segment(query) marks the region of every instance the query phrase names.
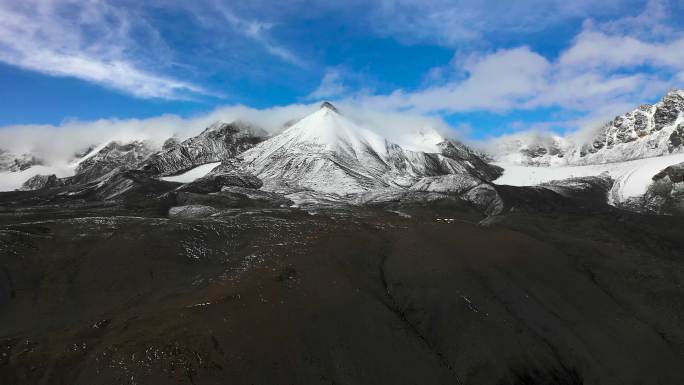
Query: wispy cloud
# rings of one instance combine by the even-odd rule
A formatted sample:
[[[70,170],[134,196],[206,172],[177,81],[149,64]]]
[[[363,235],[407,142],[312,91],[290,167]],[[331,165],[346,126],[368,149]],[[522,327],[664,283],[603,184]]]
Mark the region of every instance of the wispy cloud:
[[[331,69],[326,71],[318,87],[308,95],[307,99],[317,99],[337,97],[343,95],[348,91],[348,87],[343,83],[340,71],[335,69]]]
[[[0,61],[29,70],[55,76],[73,77],[114,89],[142,98],[184,99],[199,94],[209,94],[202,87],[153,72],[143,63],[131,54],[134,50],[149,50],[149,47],[139,47],[136,42],[144,37],[139,34],[155,34],[138,17],[130,14],[121,7],[110,6],[106,1],[96,0],[77,1],[73,0],[28,0],[20,2],[9,0],[0,0]]]
[[[522,34],[543,31],[548,27],[569,20],[585,18],[589,15],[600,16],[619,14],[628,9],[637,8],[643,0],[609,0],[598,2],[591,0],[566,1],[562,0],[524,0],[504,2],[497,0],[470,1],[466,0],[435,0],[428,2],[420,0],[385,0],[378,2],[373,2],[369,13],[373,21],[372,27],[380,33],[396,37],[404,41],[437,43],[449,46],[456,46],[465,43],[473,43],[480,44],[488,34]]]
[[[221,2],[215,2],[216,7],[224,18],[236,31],[251,39],[260,45],[270,54],[286,62],[302,67],[306,66],[305,61],[289,50],[282,46],[275,44],[268,35],[268,31],[273,27],[272,23],[255,20],[251,20],[239,17],[225,4]]]

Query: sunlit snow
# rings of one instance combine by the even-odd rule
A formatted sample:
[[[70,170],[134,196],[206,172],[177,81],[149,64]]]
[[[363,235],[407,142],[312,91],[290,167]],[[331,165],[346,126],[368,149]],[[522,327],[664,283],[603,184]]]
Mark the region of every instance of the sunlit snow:
[[[550,167],[537,167],[514,165],[503,163],[495,163],[504,169],[503,175],[493,182],[497,184],[520,186],[531,186],[550,181],[576,177],[596,176],[606,172],[616,181],[611,193],[611,198],[620,201],[632,197],[643,195],[652,181],[653,176],[668,166],[684,162],[684,153],[665,156],[648,158],[622,162],[580,166]]]
[[[55,174],[58,178],[72,176],[74,172],[73,167],[67,166],[48,166],[36,165],[21,171],[13,172],[0,172],[0,191],[12,191],[20,188],[24,182],[25,182],[30,178],[36,175],[48,175]]]
[[[196,167],[184,173],[178,175],[167,177],[163,177],[159,179],[163,179],[161,180],[172,182],[187,183],[191,182],[206,175],[219,165],[222,163],[220,162],[213,162]]]

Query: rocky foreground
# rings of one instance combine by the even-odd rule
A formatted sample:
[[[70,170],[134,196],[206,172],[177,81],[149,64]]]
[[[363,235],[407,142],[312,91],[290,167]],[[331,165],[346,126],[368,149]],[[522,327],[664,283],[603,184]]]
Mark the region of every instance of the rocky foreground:
[[[43,191],[0,194],[0,384],[492,384],[684,384],[684,240],[680,232],[684,218],[621,212],[599,200],[583,199],[581,205],[564,195],[573,183],[530,189],[498,186],[508,209],[489,217],[467,202],[422,191],[424,199],[369,200],[365,205],[294,207],[267,193],[238,187],[211,196],[182,191],[163,195],[176,185],[155,181],[136,191],[135,200],[101,201],[49,196]],[[583,181],[593,189],[601,189],[601,181]]]

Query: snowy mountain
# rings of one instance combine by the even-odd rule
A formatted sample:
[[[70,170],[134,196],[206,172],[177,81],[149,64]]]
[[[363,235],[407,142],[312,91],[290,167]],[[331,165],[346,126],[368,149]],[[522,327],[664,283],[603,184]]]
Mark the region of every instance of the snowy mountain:
[[[71,178],[70,183],[85,183],[95,181],[105,176],[114,172],[132,169],[137,167],[155,151],[148,143],[141,141],[135,141],[127,143],[122,143],[114,141],[95,149],[78,161],[75,170],[75,175]]]
[[[315,112],[292,125],[280,134],[259,144],[240,155],[244,166],[264,181],[264,189],[275,191],[311,190],[341,195],[391,187],[408,188],[423,177],[450,174],[472,174],[486,179],[497,173],[496,168],[488,165],[461,145],[447,141],[433,130],[418,131],[414,137],[415,148],[404,148],[341,114],[332,104],[326,102]],[[483,165],[485,169],[477,169]]]
[[[213,162],[219,162],[223,160],[232,158],[265,139],[267,134],[264,130],[252,125],[241,122],[226,123],[222,122],[217,122],[206,128],[203,132],[196,136],[179,143],[176,138],[170,138],[164,143],[162,151],[153,155],[141,165],[140,169],[145,171],[151,175],[169,176],[184,172],[201,165]]]
[[[606,199],[615,206],[641,211],[640,207],[655,206],[660,204],[650,202],[646,195],[656,196],[653,185],[661,179],[655,176],[670,166],[684,162],[684,90],[672,90],[660,101],[654,105],[645,104],[630,112],[620,116],[602,126],[590,141],[579,143],[571,138],[551,135],[531,135],[506,140],[499,143],[497,162],[505,171],[494,183],[521,186],[530,186],[567,178],[606,175],[614,181]],[[678,191],[677,185],[667,190]]]
[[[653,157],[679,152],[684,149],[684,90],[670,90],[657,104],[645,104],[632,111],[617,117],[599,128],[591,139],[579,142],[571,137],[563,137],[556,135],[531,135],[510,138],[498,144],[497,153],[497,161],[522,165],[548,166],[601,164]]]

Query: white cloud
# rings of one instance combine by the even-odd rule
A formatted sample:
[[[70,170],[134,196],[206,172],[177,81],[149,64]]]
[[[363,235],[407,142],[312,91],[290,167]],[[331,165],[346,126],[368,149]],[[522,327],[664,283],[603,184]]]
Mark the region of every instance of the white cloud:
[[[586,30],[579,35],[570,49],[563,53],[559,61],[559,65],[586,68],[614,69],[646,65],[675,68],[684,68],[684,37],[664,42],[646,42],[630,36],[620,35],[609,35],[600,31]]]
[[[231,11],[227,6],[219,2],[215,2],[216,7],[222,15],[231,25],[236,31],[250,38],[262,46],[270,54],[286,62],[302,67],[306,66],[305,61],[289,50],[272,42],[267,33],[273,27],[272,23],[265,22],[254,20],[249,20],[241,18]]]
[[[483,0],[474,2],[467,0],[435,0],[428,2],[421,0],[384,0],[373,4],[371,12],[372,27],[382,34],[390,35],[409,42],[434,42],[449,46],[458,46],[464,43],[480,44],[488,34],[522,34],[543,31],[548,27],[565,21],[590,17],[610,16],[624,13],[626,9],[638,8],[643,0],[606,0],[602,1],[584,0],[567,1],[563,0],[523,0],[503,2],[499,0]]]
[[[604,25],[587,22],[570,46],[554,60],[550,60],[526,46],[466,57],[456,56],[453,70],[458,76],[444,77],[443,83],[416,90],[397,90],[389,94],[352,98],[385,109],[407,109],[424,113],[441,112],[452,113],[476,111],[505,112],[513,110],[530,110],[549,107],[556,107],[566,111],[578,111],[586,113],[618,113],[617,107],[632,106],[645,102],[663,94],[669,88],[682,86],[682,74],[684,70],[684,37],[665,38],[659,35],[658,39],[651,41],[641,40],[630,35],[607,31],[629,30],[627,22],[642,23],[644,19],[640,16],[613,22],[603,31]],[[652,13],[652,8],[647,8],[645,12]],[[446,69],[439,68],[441,75]]]
[[[504,111],[519,107],[541,92],[548,86],[547,79],[551,66],[547,59],[525,47],[520,47],[487,54],[470,56],[461,63],[457,63],[466,78],[412,92],[400,90],[388,95],[381,95],[354,97],[357,102],[366,103],[383,109],[406,109],[424,113],[440,111],[451,112],[460,112],[477,110]]]
[[[308,99],[318,99],[335,97],[340,96],[349,91],[342,81],[340,71],[332,69],[334,70],[328,70],[323,77],[319,86],[312,92],[308,95]]]
[[[143,48],[152,57],[161,52],[163,47],[146,46],[142,48],[137,45],[144,35],[150,37],[151,44],[160,44],[155,33],[139,19],[139,15],[132,16],[121,7],[109,6],[106,1],[92,0],[87,1],[65,0],[28,0],[20,2],[9,0],[0,0],[0,61],[14,66],[55,76],[73,77],[122,91],[138,97],[151,98],[182,99],[194,94],[209,93],[201,87],[147,70],[146,65],[131,58],[131,51]]]

